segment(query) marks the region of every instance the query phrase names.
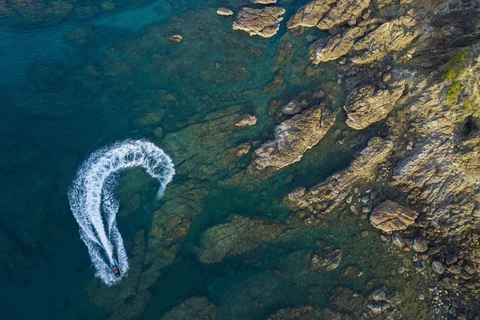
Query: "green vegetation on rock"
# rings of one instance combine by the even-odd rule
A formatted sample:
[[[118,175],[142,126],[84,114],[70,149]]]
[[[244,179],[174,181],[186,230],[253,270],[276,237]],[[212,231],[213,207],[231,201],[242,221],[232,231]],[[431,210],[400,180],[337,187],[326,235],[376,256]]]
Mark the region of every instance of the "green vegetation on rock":
[[[461,82],[457,81],[450,86],[446,93],[446,96],[448,101],[453,103],[457,101],[457,98],[459,94],[460,94],[462,90],[462,86]]]

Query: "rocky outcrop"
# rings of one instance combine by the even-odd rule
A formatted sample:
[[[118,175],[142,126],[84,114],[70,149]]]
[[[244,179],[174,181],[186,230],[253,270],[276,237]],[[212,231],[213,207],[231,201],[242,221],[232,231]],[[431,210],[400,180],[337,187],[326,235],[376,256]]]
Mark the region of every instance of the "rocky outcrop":
[[[414,28],[417,23],[416,20],[408,16],[404,16],[397,19],[392,20],[383,24],[368,34],[354,45],[352,50],[359,52],[350,60],[357,64],[367,64],[385,57],[390,52],[397,52],[408,46],[418,35],[418,31]]]
[[[209,301],[206,297],[193,297],[188,299],[164,315],[160,320],[179,320],[184,319],[213,320],[218,319],[217,309],[214,304]]]
[[[331,10],[316,24],[317,28],[324,30],[328,30],[334,27],[345,23],[350,20],[355,20],[362,12],[365,9],[369,6],[370,0],[337,0]]]
[[[276,222],[271,222],[261,219],[250,219],[249,217],[235,216],[231,222],[218,225],[208,229],[202,234],[200,250],[197,256],[200,262],[209,264],[218,262],[222,260],[226,257],[239,255],[256,249],[263,244],[271,241],[280,235],[281,232],[285,230],[286,227]]]
[[[297,12],[288,22],[287,27],[290,29],[301,27],[311,27],[315,26],[322,30],[327,30],[333,27],[344,24],[349,20],[353,21],[369,6],[370,0],[361,0],[357,1],[349,0],[315,0],[300,8]]]
[[[391,141],[382,139],[377,137],[369,141],[368,145],[353,162],[348,168],[331,176],[323,183],[307,191],[305,188],[300,188],[288,194],[285,200],[289,206],[296,210],[307,209],[313,213],[313,216],[308,215],[305,219],[306,224],[310,224],[337,208],[342,204],[352,188],[360,182],[366,182],[375,180],[377,171],[377,166],[388,158],[393,148],[393,144]]]
[[[341,261],[342,255],[341,250],[336,249],[329,252],[317,254],[313,254],[311,258],[309,267],[311,272],[317,272],[322,273],[334,270],[338,267]]]
[[[315,27],[320,20],[330,9],[330,5],[336,1],[334,0],[315,0],[300,8],[297,12],[288,22],[286,26],[290,29],[301,27]]]
[[[262,169],[266,167],[274,167],[276,170],[282,168],[301,159],[305,151],[316,145],[325,135],[333,125],[335,119],[334,115],[324,103],[310,108],[279,124],[275,129],[275,140],[267,142],[255,150],[255,163],[258,169]]]
[[[233,30],[241,30],[247,32],[251,36],[259,36],[265,38],[271,37],[277,33],[280,23],[283,19],[283,14],[285,13],[285,9],[278,7],[267,7],[263,9],[242,8],[233,23]]]
[[[315,64],[328,61],[335,60],[341,57],[349,52],[353,47],[356,39],[361,36],[365,33],[365,28],[359,27],[348,28],[345,33],[335,35],[335,36],[319,40],[313,43],[310,47],[310,60]]]
[[[414,223],[419,214],[415,211],[409,208],[391,200],[387,200],[376,207],[370,216],[370,221],[373,226],[385,232],[389,233],[400,230],[404,230]]]
[[[348,118],[346,121],[347,125],[357,130],[363,129],[374,123],[384,119],[393,108],[395,104],[403,94],[405,87],[405,82],[399,70],[394,70],[384,75],[382,81],[376,85],[368,85],[362,86],[354,90],[348,98],[344,107]]]

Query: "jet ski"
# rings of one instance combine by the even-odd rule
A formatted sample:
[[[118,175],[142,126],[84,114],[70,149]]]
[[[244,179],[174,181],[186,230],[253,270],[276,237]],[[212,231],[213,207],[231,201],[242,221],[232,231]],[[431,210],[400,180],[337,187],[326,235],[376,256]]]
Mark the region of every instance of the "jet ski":
[[[120,277],[121,275],[119,270],[117,266],[115,264],[112,268],[112,270],[116,277]]]

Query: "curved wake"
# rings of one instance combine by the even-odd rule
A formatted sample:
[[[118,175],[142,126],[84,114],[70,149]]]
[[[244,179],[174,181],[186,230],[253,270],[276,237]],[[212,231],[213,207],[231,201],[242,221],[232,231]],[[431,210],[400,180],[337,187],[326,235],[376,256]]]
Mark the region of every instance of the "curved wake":
[[[149,175],[156,179],[160,184],[156,199],[162,198],[167,184],[171,181],[175,173],[174,167],[171,158],[159,148],[150,142],[143,140],[126,140],[106,147],[94,152],[81,166],[73,183],[69,190],[68,195],[71,209],[80,227],[80,236],[86,245],[92,262],[96,270],[95,276],[100,278],[104,283],[110,286],[114,284],[127,274],[128,268],[128,260],[121,235],[117,227],[116,216],[120,205],[114,196],[114,190],[119,172],[125,169],[135,167],[143,167]],[[117,277],[112,270],[116,265],[121,276]]]

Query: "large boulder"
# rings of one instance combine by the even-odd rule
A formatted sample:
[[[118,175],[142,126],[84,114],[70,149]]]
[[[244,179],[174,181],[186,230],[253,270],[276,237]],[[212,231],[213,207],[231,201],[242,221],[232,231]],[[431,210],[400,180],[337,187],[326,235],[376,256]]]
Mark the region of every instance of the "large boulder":
[[[390,200],[386,200],[375,208],[370,217],[370,221],[373,226],[385,232],[389,233],[400,230],[404,230],[414,223],[419,214],[415,211],[396,202]]]
[[[383,81],[375,85],[368,85],[362,86],[354,90],[348,98],[344,107],[348,117],[346,121],[347,125],[354,129],[360,130],[365,128],[374,123],[384,119],[393,108],[395,104],[403,94],[405,87],[405,81],[399,70],[395,69],[383,76]]]
[[[255,161],[257,168],[262,169],[266,167],[272,167],[279,169],[291,164],[300,160],[305,152],[317,144],[325,135],[333,125],[335,119],[334,115],[324,103],[320,105],[310,108],[279,124],[275,129],[275,140],[262,144],[255,152]]]
[[[265,38],[271,37],[277,33],[280,23],[283,19],[283,14],[285,13],[285,9],[273,6],[262,9],[242,8],[233,23],[233,30],[241,30],[247,32],[251,36],[259,36]]]

